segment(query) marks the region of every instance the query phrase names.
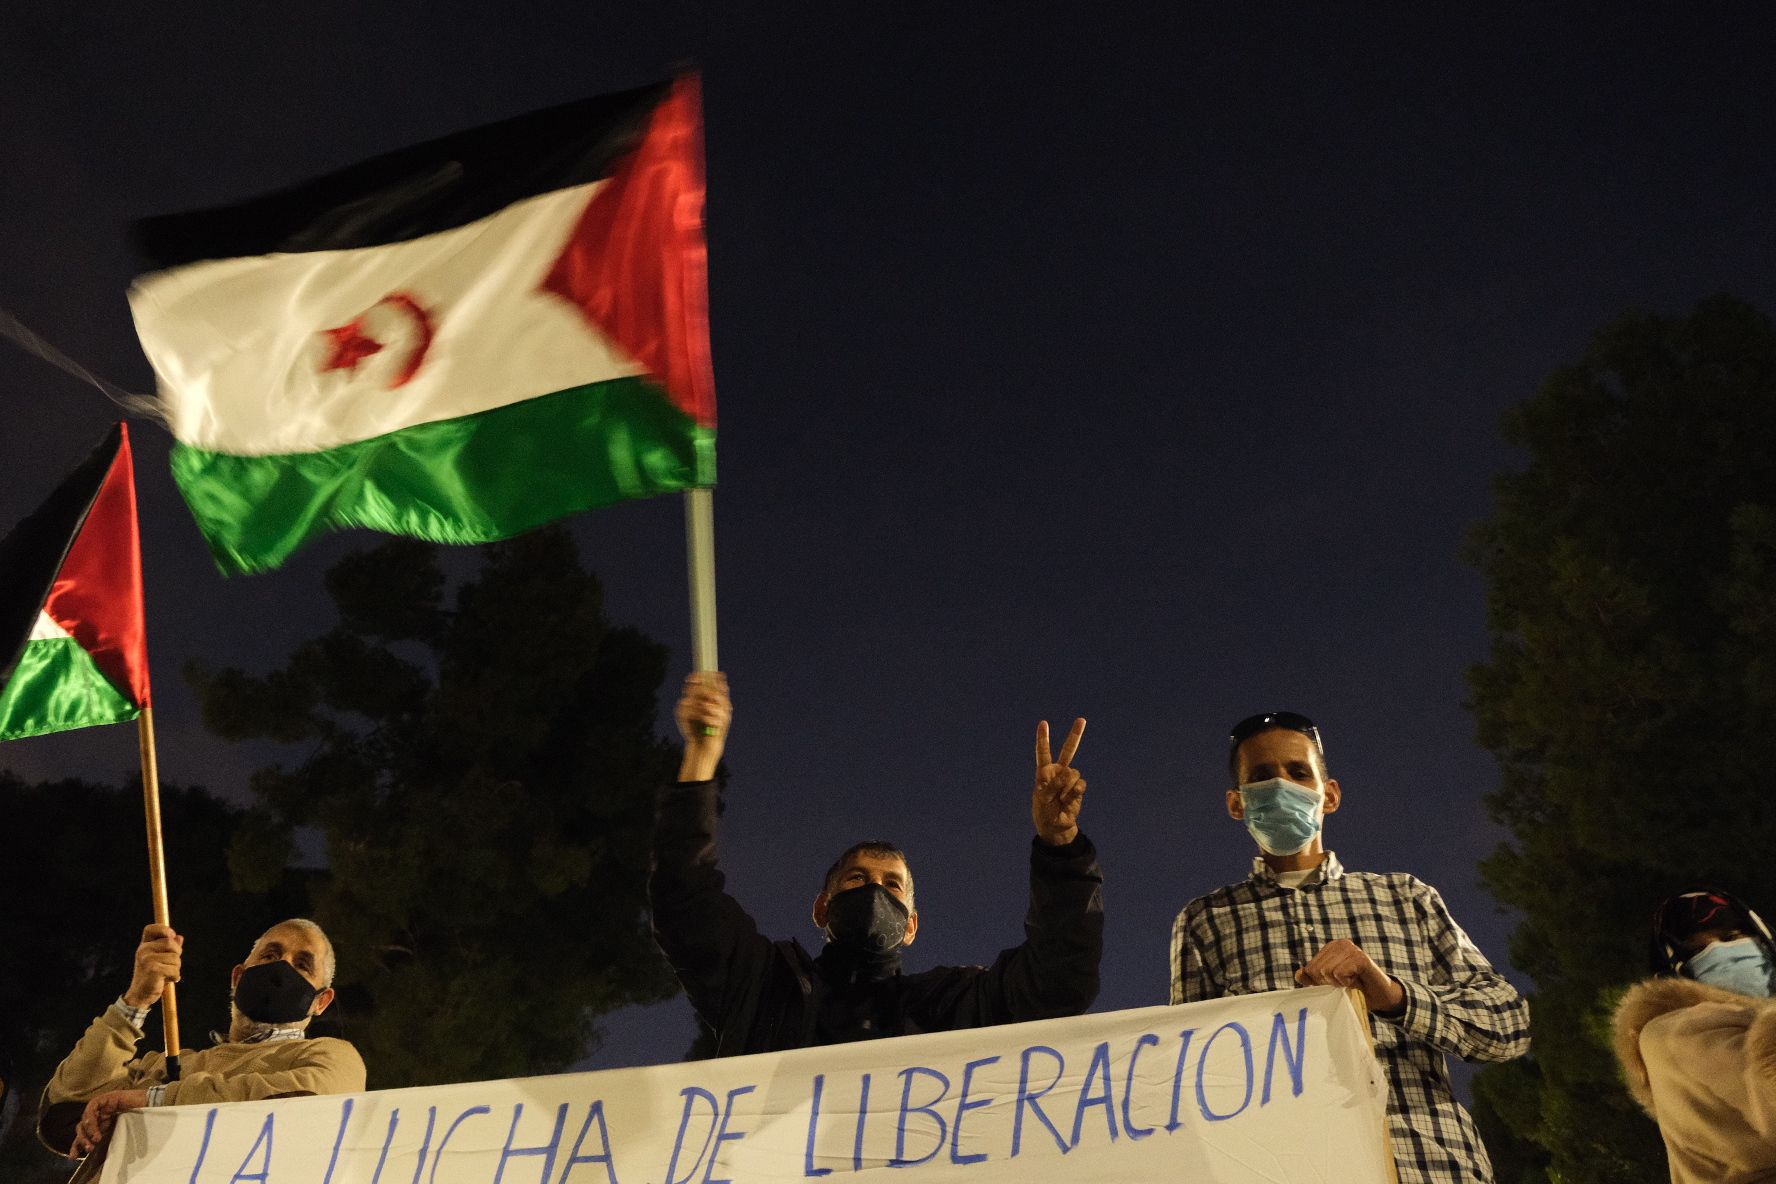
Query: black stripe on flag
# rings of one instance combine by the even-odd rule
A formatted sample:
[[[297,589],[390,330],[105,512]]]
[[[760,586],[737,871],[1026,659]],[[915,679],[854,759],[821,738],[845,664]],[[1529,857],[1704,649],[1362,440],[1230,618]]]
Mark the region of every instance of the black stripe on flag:
[[[35,512],[24,519],[0,542],[0,690],[11,681],[38,617],[68,554],[78,536],[116,458],[122,439],[122,426],[113,426],[96,448],[57,487]]]
[[[652,110],[669,94],[671,83],[666,82],[533,112],[385,154],[300,184],[229,206],[149,218],[133,225],[134,245],[153,271],[209,259],[364,247],[406,241],[473,222],[522,199],[602,179],[644,136]]]

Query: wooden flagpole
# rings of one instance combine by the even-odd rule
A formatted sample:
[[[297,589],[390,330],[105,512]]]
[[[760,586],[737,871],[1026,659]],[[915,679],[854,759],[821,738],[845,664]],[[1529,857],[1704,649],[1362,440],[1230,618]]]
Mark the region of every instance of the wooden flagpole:
[[[171,926],[162,832],[157,757],[151,707],[144,706],[138,718],[138,735],[140,748],[152,900],[155,924]],[[162,1000],[162,1013],[165,1032],[167,1081],[179,1079],[179,1055],[180,1047],[175,984],[169,980],[165,985]]]
[[[713,526],[713,490],[707,486],[686,490],[687,552],[693,644],[693,667],[698,672],[711,672],[720,670],[717,643]]]
[[[1347,994],[1368,1037],[1372,1055],[1377,1055],[1373,1027],[1366,998],[1361,988],[1347,988]],[[1386,1112],[1384,1107],[1381,1131],[1387,1173],[1390,1184],[1399,1184],[1398,1171],[1392,1147]],[[1382,1073],[1385,1079],[1385,1068]]]

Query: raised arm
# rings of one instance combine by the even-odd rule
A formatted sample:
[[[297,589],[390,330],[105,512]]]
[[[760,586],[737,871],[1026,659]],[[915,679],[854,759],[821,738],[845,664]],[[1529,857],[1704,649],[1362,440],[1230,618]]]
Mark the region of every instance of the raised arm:
[[[1058,757],[1050,757],[1047,722],[1038,727],[1032,808],[1037,834],[1031,845],[1029,901],[1023,944],[1001,952],[990,967],[957,970],[946,992],[932,1002],[931,1014],[920,1018],[926,1027],[966,1027],[1074,1015],[1087,1010],[1097,998],[1103,938],[1102,874],[1093,845],[1077,826],[1087,782],[1070,766],[1086,725],[1077,719]]]
[[[717,856],[718,790],[713,779],[725,746],[732,710],[725,675],[708,673],[688,675],[674,715],[686,747],[678,782],[662,789],[657,805],[649,886],[654,936],[700,1015],[712,1026],[721,1029],[735,999],[736,987],[743,988],[771,947],[745,910],[727,892]]]
[[[44,1096],[47,1102],[83,1101],[112,1090],[138,1085],[145,1076],[141,1066],[131,1066],[137,1056],[137,1045],[144,1035],[142,1026],[147,1010],[160,999],[167,982],[178,982],[181,971],[183,937],[168,926],[153,924],[145,927],[134,957],[132,980],[118,1001],[95,1019],[51,1077]]]
[[[1049,724],[1042,720],[1037,727],[1035,753],[1036,770],[1032,798],[1032,817],[1039,840],[1050,847],[1063,847],[1078,836],[1078,821],[1087,784],[1082,775],[1072,766],[1088,721],[1080,718],[1075,720],[1057,759],[1050,756]]]

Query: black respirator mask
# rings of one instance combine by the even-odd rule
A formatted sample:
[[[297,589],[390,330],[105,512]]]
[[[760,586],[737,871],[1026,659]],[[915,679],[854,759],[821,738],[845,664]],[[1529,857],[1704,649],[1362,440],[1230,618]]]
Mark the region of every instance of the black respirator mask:
[[[276,1025],[295,1023],[308,1017],[310,1009],[319,991],[289,963],[280,959],[251,966],[244,971],[234,989],[234,1003],[241,1013],[255,1022]]]
[[[826,931],[831,940],[842,947],[862,955],[881,955],[899,948],[905,941],[910,915],[908,907],[880,884],[866,884],[837,893],[829,898]]]

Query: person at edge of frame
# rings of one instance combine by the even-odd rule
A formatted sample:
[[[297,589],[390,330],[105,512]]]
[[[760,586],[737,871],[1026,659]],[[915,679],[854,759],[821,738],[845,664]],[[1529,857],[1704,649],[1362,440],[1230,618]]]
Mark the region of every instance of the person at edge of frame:
[[[1613,1017],[1615,1050],[1632,1096],[1659,1125],[1673,1184],[1745,1184],[1776,1179],[1776,997],[1776,945],[1764,920],[1738,897],[1719,889],[1701,888],[1669,896],[1654,912],[1649,962],[1654,976],[1628,989]]]
[[[131,982],[121,996],[93,1021],[45,1086],[38,1133],[46,1145],[73,1158],[83,1158],[104,1144],[120,1115],[144,1107],[243,1101],[280,1097],[361,1092],[367,1083],[364,1062],[350,1042],[334,1037],[308,1037],[307,1027],[334,999],[335,952],[328,937],[314,921],[296,917],[274,925],[256,940],[245,961],[232,969],[231,1027],[208,1050],[181,1050],[179,1079],[169,1081],[163,1052],[138,1052],[150,1010],[161,998],[167,983],[180,981],[184,937],[165,925],[147,925],[136,951]],[[78,1111],[72,1126],[62,1119]]]

